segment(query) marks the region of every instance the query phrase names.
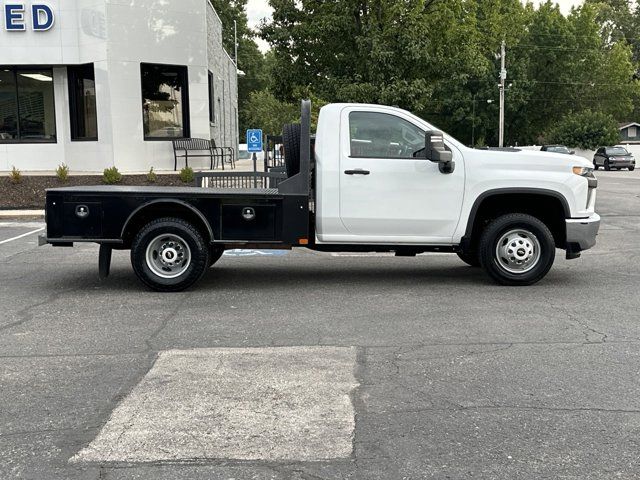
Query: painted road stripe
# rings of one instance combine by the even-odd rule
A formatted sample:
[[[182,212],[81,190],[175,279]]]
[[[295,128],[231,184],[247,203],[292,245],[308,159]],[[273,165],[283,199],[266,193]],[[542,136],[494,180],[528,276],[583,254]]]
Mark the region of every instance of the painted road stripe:
[[[19,228],[36,228],[43,227],[46,225],[42,222],[23,222],[17,221],[9,222],[5,221],[5,222],[0,221],[0,227]]]
[[[95,439],[71,459],[70,463],[91,462],[123,462],[188,461],[208,459],[259,460],[270,461],[315,461],[351,457],[356,416],[350,395],[358,385],[354,375],[356,364],[356,349],[348,347],[284,347],[280,348],[224,348],[161,351],[152,368],[125,399],[118,405]]]
[[[43,227],[38,229],[18,236],[1,241],[0,240],[0,245],[8,243],[37,233],[41,232],[45,230],[45,227]]]

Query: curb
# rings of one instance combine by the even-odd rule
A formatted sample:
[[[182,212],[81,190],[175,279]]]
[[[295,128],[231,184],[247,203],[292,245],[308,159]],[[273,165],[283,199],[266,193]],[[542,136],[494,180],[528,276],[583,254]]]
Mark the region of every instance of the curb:
[[[44,210],[0,210],[0,220],[25,220],[44,219],[45,214]]]

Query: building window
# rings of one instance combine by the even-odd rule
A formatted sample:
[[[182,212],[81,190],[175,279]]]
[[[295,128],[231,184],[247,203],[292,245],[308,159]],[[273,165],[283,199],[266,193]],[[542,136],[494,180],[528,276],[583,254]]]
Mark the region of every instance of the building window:
[[[189,137],[188,80],[187,67],[152,64],[141,64],[144,135],[145,140],[160,140]]]
[[[0,67],[0,142],[5,143],[19,142],[28,143],[45,142],[56,143],[56,133],[54,94],[52,69],[40,68],[36,69],[31,68]]]
[[[98,140],[95,79],[94,64],[86,64],[88,65],[71,66],[67,68],[68,74],[71,140]]]
[[[628,129],[628,138],[635,138],[637,135],[637,127],[635,126],[630,126]]]
[[[208,74],[208,81],[209,103],[209,120],[211,124],[215,123],[215,98],[214,79],[213,75],[210,71]]]

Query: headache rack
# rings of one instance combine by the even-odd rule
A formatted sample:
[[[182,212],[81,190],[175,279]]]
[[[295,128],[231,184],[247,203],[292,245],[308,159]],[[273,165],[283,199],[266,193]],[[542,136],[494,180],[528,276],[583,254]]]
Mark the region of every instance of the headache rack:
[[[195,174],[195,186],[203,188],[262,189],[277,189],[279,194],[302,195],[309,197],[311,192],[311,173],[311,102],[307,100],[302,100],[301,107],[299,167],[299,172],[289,178],[281,165],[274,168],[270,168],[265,172],[199,172]]]
[[[286,173],[270,172],[199,172],[195,174],[195,186],[203,188],[219,188],[246,189],[250,188],[255,189],[277,189],[282,181],[287,179]]]

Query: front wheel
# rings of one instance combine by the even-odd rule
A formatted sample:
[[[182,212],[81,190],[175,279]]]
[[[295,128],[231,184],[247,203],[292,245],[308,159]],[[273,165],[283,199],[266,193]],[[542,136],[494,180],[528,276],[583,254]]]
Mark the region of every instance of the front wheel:
[[[599,170],[599,166],[594,160],[593,166],[594,164],[594,170],[597,171]]]
[[[633,171],[635,170],[635,166],[632,166],[628,168],[629,171]]]
[[[131,263],[136,274],[141,281],[153,290],[165,292],[172,292],[181,291],[191,286],[201,278],[209,265],[209,247],[199,231],[190,223],[178,218],[161,218],[151,222],[141,229],[134,239],[131,250]]]
[[[610,171],[611,169],[609,160],[605,160],[604,165],[604,170],[606,171]]]
[[[480,241],[480,262],[487,273],[498,283],[503,285],[518,286],[532,285],[544,278],[551,268],[555,259],[555,242],[552,234],[546,225],[538,219],[529,215],[516,213],[501,216],[490,223],[482,234]]]

